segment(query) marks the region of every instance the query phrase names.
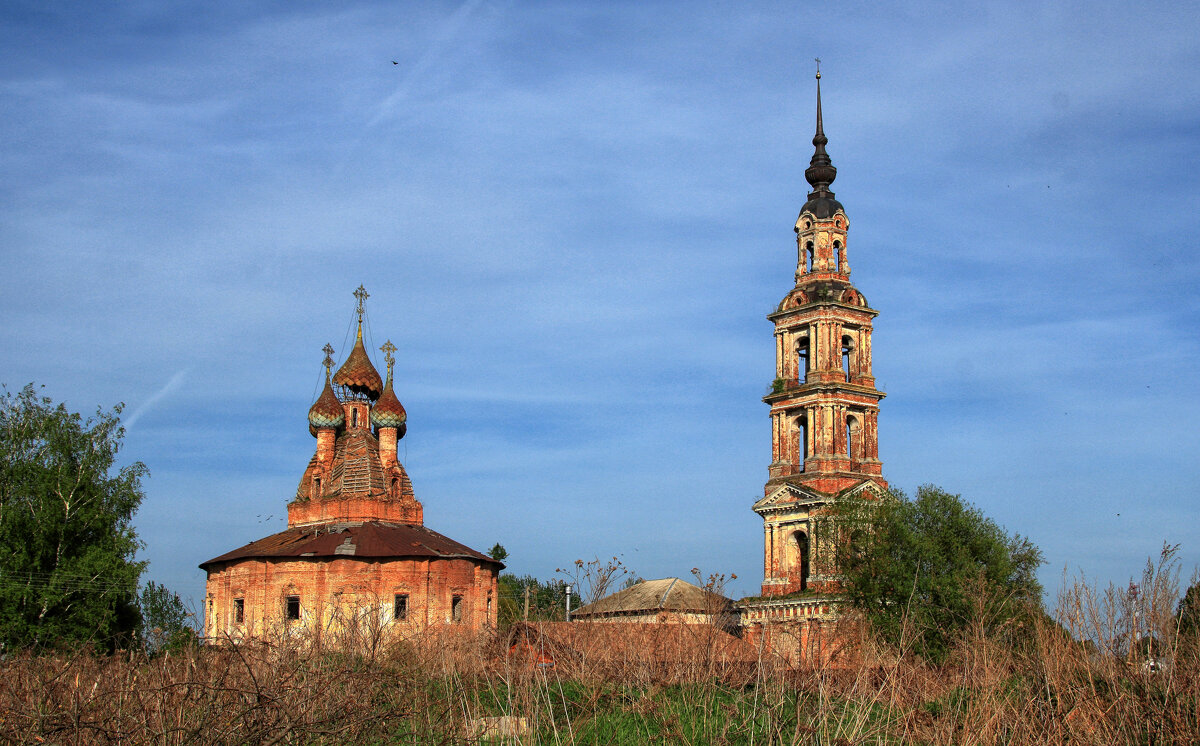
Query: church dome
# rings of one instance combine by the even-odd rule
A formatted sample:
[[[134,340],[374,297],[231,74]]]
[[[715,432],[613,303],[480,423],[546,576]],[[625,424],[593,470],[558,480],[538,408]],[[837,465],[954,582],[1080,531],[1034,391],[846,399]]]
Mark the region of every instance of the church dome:
[[[373,401],[378,399],[383,389],[383,382],[378,372],[370,360],[363,345],[361,322],[360,322],[355,344],[346,360],[333,377],[333,383],[346,388],[355,394],[366,397]]]
[[[345,422],[345,411],[333,391],[328,376],[323,391],[309,411],[308,416],[310,427],[315,437],[315,430],[319,428],[341,428]]]
[[[370,417],[372,424],[378,427],[390,427],[398,429],[398,437],[402,437],[406,428],[406,411],[394,393],[391,375],[389,374],[383,393],[372,409]]]

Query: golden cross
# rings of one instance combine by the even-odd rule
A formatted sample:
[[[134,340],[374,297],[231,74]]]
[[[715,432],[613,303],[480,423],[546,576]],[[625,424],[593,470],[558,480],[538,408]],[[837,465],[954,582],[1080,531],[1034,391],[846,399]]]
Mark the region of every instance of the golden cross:
[[[821,78],[820,69],[820,65],[821,61],[819,57],[814,59],[817,67],[816,74],[817,79]]]
[[[331,345],[328,343],[321,349],[325,353],[325,357],[323,363],[326,368],[327,373],[327,377],[330,375],[331,369],[334,363],[333,356],[334,350]]]
[[[397,349],[395,345],[389,340],[380,348],[385,354],[385,359],[387,366],[387,371],[389,376],[391,375],[395,359],[394,354],[393,354]]]
[[[364,312],[364,304],[369,295],[362,284],[353,293],[357,300],[357,308],[358,320],[361,323]]]

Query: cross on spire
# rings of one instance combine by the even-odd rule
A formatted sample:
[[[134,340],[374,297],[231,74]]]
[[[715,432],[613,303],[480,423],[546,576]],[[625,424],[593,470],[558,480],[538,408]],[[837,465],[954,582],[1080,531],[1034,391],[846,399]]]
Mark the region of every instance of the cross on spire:
[[[359,324],[361,325],[364,312],[364,304],[369,295],[369,294],[361,283],[360,285],[353,293],[357,300],[357,306],[356,311],[358,315]]]
[[[327,379],[331,374],[331,369],[334,363],[333,357],[334,349],[328,342],[321,350],[326,354],[322,364],[326,367]]]
[[[387,373],[390,379],[392,373],[393,367],[395,360],[394,353],[397,349],[395,345],[389,340],[379,349],[385,353],[385,359],[387,367]]]

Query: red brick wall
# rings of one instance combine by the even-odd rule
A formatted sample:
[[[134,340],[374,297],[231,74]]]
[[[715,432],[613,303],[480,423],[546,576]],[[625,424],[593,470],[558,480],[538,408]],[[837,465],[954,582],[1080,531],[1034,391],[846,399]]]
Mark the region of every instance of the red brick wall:
[[[302,629],[310,633],[338,634],[348,620],[390,633],[415,632],[433,626],[451,624],[452,598],[461,597],[461,626],[475,630],[495,625],[498,602],[496,569],[467,558],[371,560],[348,557],[333,559],[246,559],[210,570],[205,601],[205,634],[215,638],[270,635],[285,628]],[[284,622],[286,597],[299,595],[301,612],[300,622]],[[404,621],[392,620],[395,594],[408,594],[408,615]],[[240,625],[234,621],[235,599],[243,599],[244,619]]]

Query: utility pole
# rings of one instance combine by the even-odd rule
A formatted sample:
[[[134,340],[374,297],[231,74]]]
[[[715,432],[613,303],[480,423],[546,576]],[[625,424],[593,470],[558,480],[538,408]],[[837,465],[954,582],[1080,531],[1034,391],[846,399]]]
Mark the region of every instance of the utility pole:
[[[530,589],[530,588],[527,584],[524,589],[524,621],[527,623],[529,620]]]
[[[571,586],[566,584],[566,621],[570,623],[571,601]]]

